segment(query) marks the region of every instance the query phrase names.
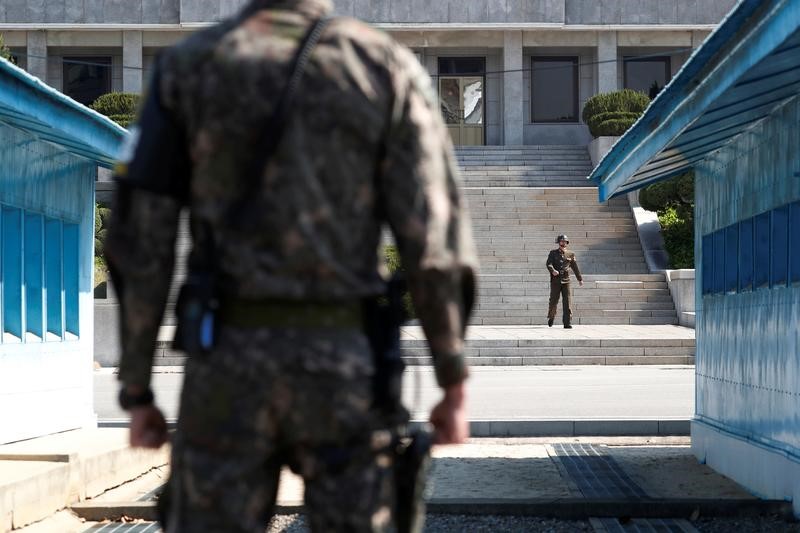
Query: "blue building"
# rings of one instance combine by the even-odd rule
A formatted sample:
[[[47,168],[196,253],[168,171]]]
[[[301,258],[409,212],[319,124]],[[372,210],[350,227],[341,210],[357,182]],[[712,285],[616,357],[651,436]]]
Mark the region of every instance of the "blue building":
[[[98,166],[109,167],[126,130],[53,89],[5,60],[0,59],[0,421],[0,444],[95,424],[92,400],[93,347],[93,268],[94,184]]]
[[[763,497],[793,500],[796,512],[800,516],[800,0],[743,0],[698,50],[637,123],[604,158],[590,177],[599,183],[601,201],[693,169],[695,177],[695,251],[697,267],[696,307],[697,311],[696,415],[692,427],[693,447],[698,458]]]

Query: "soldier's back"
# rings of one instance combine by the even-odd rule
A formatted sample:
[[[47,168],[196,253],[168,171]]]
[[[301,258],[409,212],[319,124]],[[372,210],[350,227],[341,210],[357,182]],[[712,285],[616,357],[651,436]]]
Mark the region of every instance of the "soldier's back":
[[[393,114],[397,93],[413,79],[425,76],[412,54],[386,35],[355,19],[335,18],[329,22],[308,63],[285,130],[274,157],[265,168],[257,191],[247,191],[246,178],[252,167],[259,138],[263,136],[291,72],[294,57],[312,21],[328,12],[328,0],[285,0],[281,2],[255,1],[238,16],[193,36],[164,55],[161,62],[159,87],[164,105],[183,125],[191,156],[191,200],[193,228],[213,227],[217,258],[225,291],[246,298],[270,297],[338,299],[362,296],[380,291],[380,282],[375,274],[376,250],[380,239],[375,184]],[[244,229],[228,221],[229,209],[243,195],[251,196],[245,205],[256,215]]]

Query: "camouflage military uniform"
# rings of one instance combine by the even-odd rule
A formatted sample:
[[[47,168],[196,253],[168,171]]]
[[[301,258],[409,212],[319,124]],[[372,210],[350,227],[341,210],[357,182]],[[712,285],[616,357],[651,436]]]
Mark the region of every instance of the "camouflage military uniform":
[[[361,22],[338,17],[330,22],[313,53],[279,148],[262,175],[257,194],[250,195],[247,230],[234,229],[225,217],[242,193],[252,150],[286,82],[293,56],[313,20],[331,11],[330,0],[253,0],[241,13],[167,51],[159,61],[141,116],[142,136],[133,135],[129,156],[118,169],[118,194],[105,251],[120,298],[122,351],[120,378],[124,385],[149,386],[154,346],[167,299],[179,211],[188,205],[195,244],[189,265],[199,261],[199,235],[211,235],[221,295],[242,301],[353,302],[382,290],[378,256],[382,222],[388,223],[396,238],[416,310],[429,341],[440,387],[459,383],[468,375],[462,354],[465,325],[473,297],[477,260],[452,151],[428,78],[409,51]],[[390,527],[389,457],[369,452],[372,428],[382,426],[370,409],[373,361],[361,328],[242,326],[221,323],[212,353],[189,358],[174,444],[171,531],[208,532],[263,531],[275,500],[280,466],[286,463],[305,478],[307,507],[313,530],[372,531]]]
[[[549,252],[548,258],[546,264],[550,277],[550,294],[548,312],[548,320],[555,319],[560,296],[562,300],[562,319],[565,326],[570,325],[573,317],[572,306],[572,294],[570,282],[570,274],[569,270],[572,269],[578,281],[583,281],[575,254],[568,249],[562,250],[558,248]],[[553,276],[554,271],[559,276]]]

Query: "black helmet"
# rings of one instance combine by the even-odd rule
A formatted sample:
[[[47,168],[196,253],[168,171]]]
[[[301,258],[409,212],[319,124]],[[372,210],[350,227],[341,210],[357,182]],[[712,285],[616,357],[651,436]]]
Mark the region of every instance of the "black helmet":
[[[555,239],[556,244],[563,240],[567,242],[567,244],[569,244],[569,240],[567,236],[568,235],[562,234]]]

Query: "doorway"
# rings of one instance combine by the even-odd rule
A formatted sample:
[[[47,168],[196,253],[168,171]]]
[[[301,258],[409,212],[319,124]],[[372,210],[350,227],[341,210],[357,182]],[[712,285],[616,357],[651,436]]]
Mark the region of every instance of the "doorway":
[[[445,123],[455,145],[466,146],[485,145],[485,58],[439,58],[439,82],[438,86],[440,107]]]

